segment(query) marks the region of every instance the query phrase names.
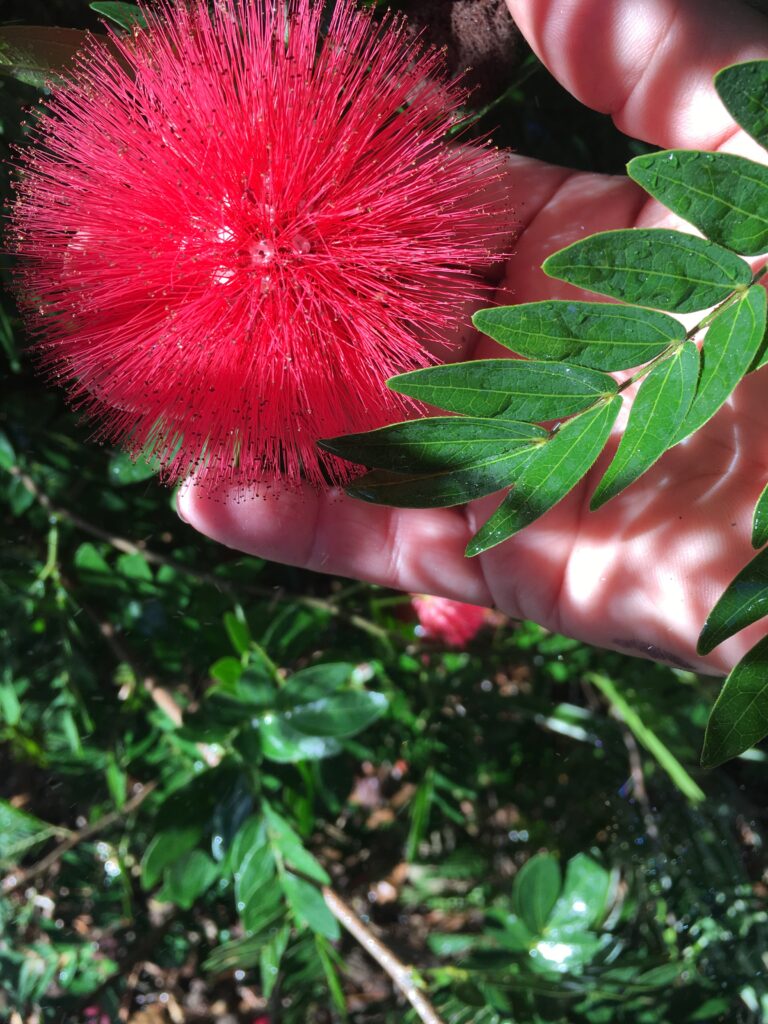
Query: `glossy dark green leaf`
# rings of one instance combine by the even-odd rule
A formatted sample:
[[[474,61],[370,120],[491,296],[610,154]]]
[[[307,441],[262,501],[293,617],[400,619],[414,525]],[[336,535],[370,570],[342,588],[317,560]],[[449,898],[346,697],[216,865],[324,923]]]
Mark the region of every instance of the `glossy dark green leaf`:
[[[292,727],[281,714],[270,713],[255,721],[258,727],[262,752],[267,759],[280,763],[295,763],[307,760],[312,761],[334,756],[342,750],[341,742],[332,737],[310,736]]]
[[[199,842],[203,832],[202,825],[189,825],[165,829],[154,835],[144,853],[141,863],[141,884],[146,889],[153,888],[165,869],[186,855]]]
[[[518,354],[532,359],[561,361],[607,371],[635,368],[658,355],[673,342],[685,338],[685,329],[679,321],[660,312],[635,306],[559,300],[550,300],[507,307],[497,307],[478,311],[472,318],[477,329]]]
[[[749,285],[752,275],[749,265],[737,255],[708,240],[666,229],[628,229],[598,233],[572,244],[549,257],[542,266],[547,274],[575,285],[628,302],[679,313],[699,311],[723,301],[738,287]]]
[[[606,916],[613,887],[611,873],[590,856],[580,852],[568,861],[562,890],[547,921],[547,933],[549,937],[566,941],[565,936],[599,923]]]
[[[725,308],[715,317],[704,339],[701,372],[695,397],[675,441],[680,440],[696,431],[713,416],[728,398],[741,379],[748,371],[764,335],[766,323],[766,293],[762,286],[756,285],[747,290],[738,300]]]
[[[736,122],[748,132],[763,148],[768,148],[768,60],[752,60],[724,68],[715,77],[715,86],[722,101]]]
[[[385,694],[364,690],[350,690],[343,693],[334,694],[306,704],[285,712],[285,718],[293,728],[310,736],[345,738],[357,734],[385,713],[388,702]]]
[[[702,766],[712,768],[738,755],[768,735],[768,636],[751,649],[732,671],[726,680],[711,713],[707,726],[702,757]]]
[[[297,870],[323,884],[329,884],[330,880],[329,876],[316,859],[304,846],[300,837],[286,820],[274,810],[268,802],[264,799],[262,806],[269,841],[284,860]]]
[[[286,871],[281,877],[281,882],[286,899],[297,920],[306,925],[312,930],[332,940],[340,938],[340,929],[337,921],[328,908],[319,889],[310,883]]]
[[[81,30],[43,26],[15,25],[0,26],[0,74],[5,74],[42,89],[52,77],[64,70],[78,50],[85,44],[88,34]]]
[[[503,415],[506,419],[531,423],[569,416],[587,407],[601,396],[614,394],[617,386],[612,377],[586,367],[542,361],[507,359],[489,359],[427,368],[391,378],[387,383],[393,390],[448,411],[475,417],[494,417]],[[401,471],[409,471],[414,467],[404,465]],[[398,469],[391,465],[381,468]]]
[[[758,553],[750,562],[732,581],[708,616],[698,640],[697,650],[701,655],[706,655],[725,640],[747,626],[768,614],[768,548]]]
[[[116,0],[98,0],[89,4],[90,8],[121,27],[130,30],[135,27],[146,28],[147,24],[143,12],[133,4]]]
[[[566,422],[559,430],[531,459],[518,477],[514,488],[493,515],[471,540],[467,548],[467,556],[476,555],[502,542],[537,519],[566,496],[590,468],[604,447],[621,406],[622,398],[618,395]]]
[[[701,230],[706,237],[739,253],[754,255],[768,251],[768,167],[732,154],[679,150],[668,150],[635,157],[627,166],[628,174],[647,191],[670,209]]]
[[[183,909],[189,909],[212,884],[219,874],[219,867],[209,856],[199,849],[194,849],[180,859],[174,862],[165,872],[163,884],[156,897],[160,902],[171,902]]]
[[[768,543],[768,485],[765,486],[755,506],[753,514],[752,531],[752,544],[754,548],[759,548]]]
[[[331,662],[311,666],[294,673],[288,678],[279,693],[277,707],[291,707],[323,698],[337,692],[349,684],[355,669],[355,665],[347,662]]]
[[[688,411],[695,394],[699,370],[699,353],[696,345],[687,340],[675,354],[655,366],[643,381],[631,408],[627,425],[614,458],[599,483],[591,500],[591,509],[596,509],[621,492],[651,467],[672,443]]]
[[[111,456],[108,466],[108,475],[112,484],[119,487],[129,486],[150,479],[158,473],[160,466],[157,460],[142,458],[134,459],[127,452],[119,451]]]
[[[515,877],[512,889],[512,902],[514,911],[534,935],[540,934],[544,928],[557,900],[561,887],[561,874],[558,860],[549,853],[539,853],[529,859]]]

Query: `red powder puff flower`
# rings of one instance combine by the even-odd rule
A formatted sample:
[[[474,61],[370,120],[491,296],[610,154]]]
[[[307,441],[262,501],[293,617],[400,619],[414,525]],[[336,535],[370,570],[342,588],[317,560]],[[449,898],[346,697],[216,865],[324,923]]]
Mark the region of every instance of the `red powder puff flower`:
[[[439,640],[456,647],[464,647],[476,636],[480,629],[489,619],[489,609],[444,598],[425,595],[414,595],[411,602],[419,621],[421,635],[427,638]]]
[[[32,135],[36,145],[25,152],[12,215],[13,249],[20,256],[19,292],[49,374],[69,385],[74,404],[98,421],[97,437],[158,458],[169,481],[193,471],[210,486],[279,476],[286,482],[344,480],[350,469],[315,448],[316,439],[380,426],[408,410],[383,384],[388,376],[433,362],[423,343],[443,338],[474,291],[470,269],[494,260],[487,241],[501,234],[500,215],[482,187],[501,178],[502,156],[482,144],[448,148],[444,139],[465,96],[461,88],[440,78],[441,56],[407,40],[402,22],[389,17],[382,26],[347,0],[338,0],[329,19],[314,0],[216,0],[161,0],[143,10],[148,28],[102,42],[93,39],[47,101]]]

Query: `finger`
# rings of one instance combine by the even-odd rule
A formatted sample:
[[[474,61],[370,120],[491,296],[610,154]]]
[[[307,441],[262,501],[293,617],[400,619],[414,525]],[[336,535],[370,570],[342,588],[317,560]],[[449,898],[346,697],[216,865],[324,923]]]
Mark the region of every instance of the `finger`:
[[[308,486],[301,490],[279,492],[274,485],[258,485],[246,491],[211,494],[191,484],[179,492],[178,507],[181,517],[195,529],[229,547],[276,561],[326,573],[351,577],[406,591],[436,594],[475,604],[488,605],[493,603],[478,561],[465,558],[464,550],[472,532],[463,513],[455,509],[423,510],[390,509],[353,500],[336,489],[321,493]]]
[[[561,83],[584,104],[609,114],[624,133],[663,147],[722,148],[754,156],[764,152],[740,132],[715,94],[712,79],[716,72],[729,64],[768,56],[768,19],[734,0],[520,0],[506,0],[512,14],[530,44]]]

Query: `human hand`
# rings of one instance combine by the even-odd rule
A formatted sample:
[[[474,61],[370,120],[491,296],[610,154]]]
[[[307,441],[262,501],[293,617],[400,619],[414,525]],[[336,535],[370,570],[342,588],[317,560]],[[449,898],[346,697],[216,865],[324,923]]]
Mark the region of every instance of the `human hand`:
[[[694,436],[671,450],[640,480],[595,513],[588,512],[588,501],[615,443],[570,495],[534,524],[501,545],[471,560],[463,556],[466,543],[499,502],[497,496],[456,508],[429,510],[394,509],[363,504],[337,491],[280,492],[273,483],[242,492],[208,494],[201,488],[187,487],[179,497],[180,513],[193,527],[221,543],[246,552],[319,571],[369,580],[390,587],[494,606],[515,617],[530,618],[551,629],[596,644],[712,672],[728,671],[765,631],[759,623],[731,639],[706,658],[697,656],[694,644],[705,618],[724,588],[753,554],[749,539],[752,509],[768,475],[768,403],[764,397],[767,369],[745,378],[727,405]],[[731,63],[768,56],[768,20],[728,0],[516,0],[506,0],[522,31],[553,73],[582,102],[612,114],[621,131],[660,146],[721,150],[765,161],[765,153],[734,125],[711,85],[714,72]],[[686,227],[627,179],[574,172],[513,155],[509,163],[510,187],[520,228],[502,285],[505,304],[550,298],[595,297],[547,278],[539,268],[546,255],[588,234],[619,227]],[[452,353],[453,360],[508,355],[488,339],[470,331]]]

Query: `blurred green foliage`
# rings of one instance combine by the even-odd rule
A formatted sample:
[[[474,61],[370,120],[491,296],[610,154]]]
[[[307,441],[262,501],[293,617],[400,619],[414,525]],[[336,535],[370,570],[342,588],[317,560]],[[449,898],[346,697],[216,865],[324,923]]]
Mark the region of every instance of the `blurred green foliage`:
[[[196,536],[178,520],[172,498],[145,467],[93,444],[59,395],[34,376],[9,294],[0,309],[3,403],[0,412],[0,767],[0,1018],[57,1022],[124,1020],[220,1020],[376,1024],[415,1020],[382,972],[339,927],[319,888],[329,883],[405,963],[412,963],[444,1020],[453,1024],[768,1022],[765,757],[758,751],[706,776],[694,768],[716,685],[689,674],[594,650],[526,623],[488,626],[465,652],[418,638],[407,598],[240,556]],[[557,117],[569,118],[570,105],[536,108],[558,89],[538,69],[504,98],[506,124],[531,124],[529,150],[545,157]],[[36,98],[33,89],[0,78],[2,156],[21,134],[21,107]],[[54,5],[10,4],[6,16],[80,26],[90,18],[85,4],[64,0]],[[571,123],[556,136],[560,163],[590,151],[595,136]],[[631,155],[614,134],[611,152]]]

